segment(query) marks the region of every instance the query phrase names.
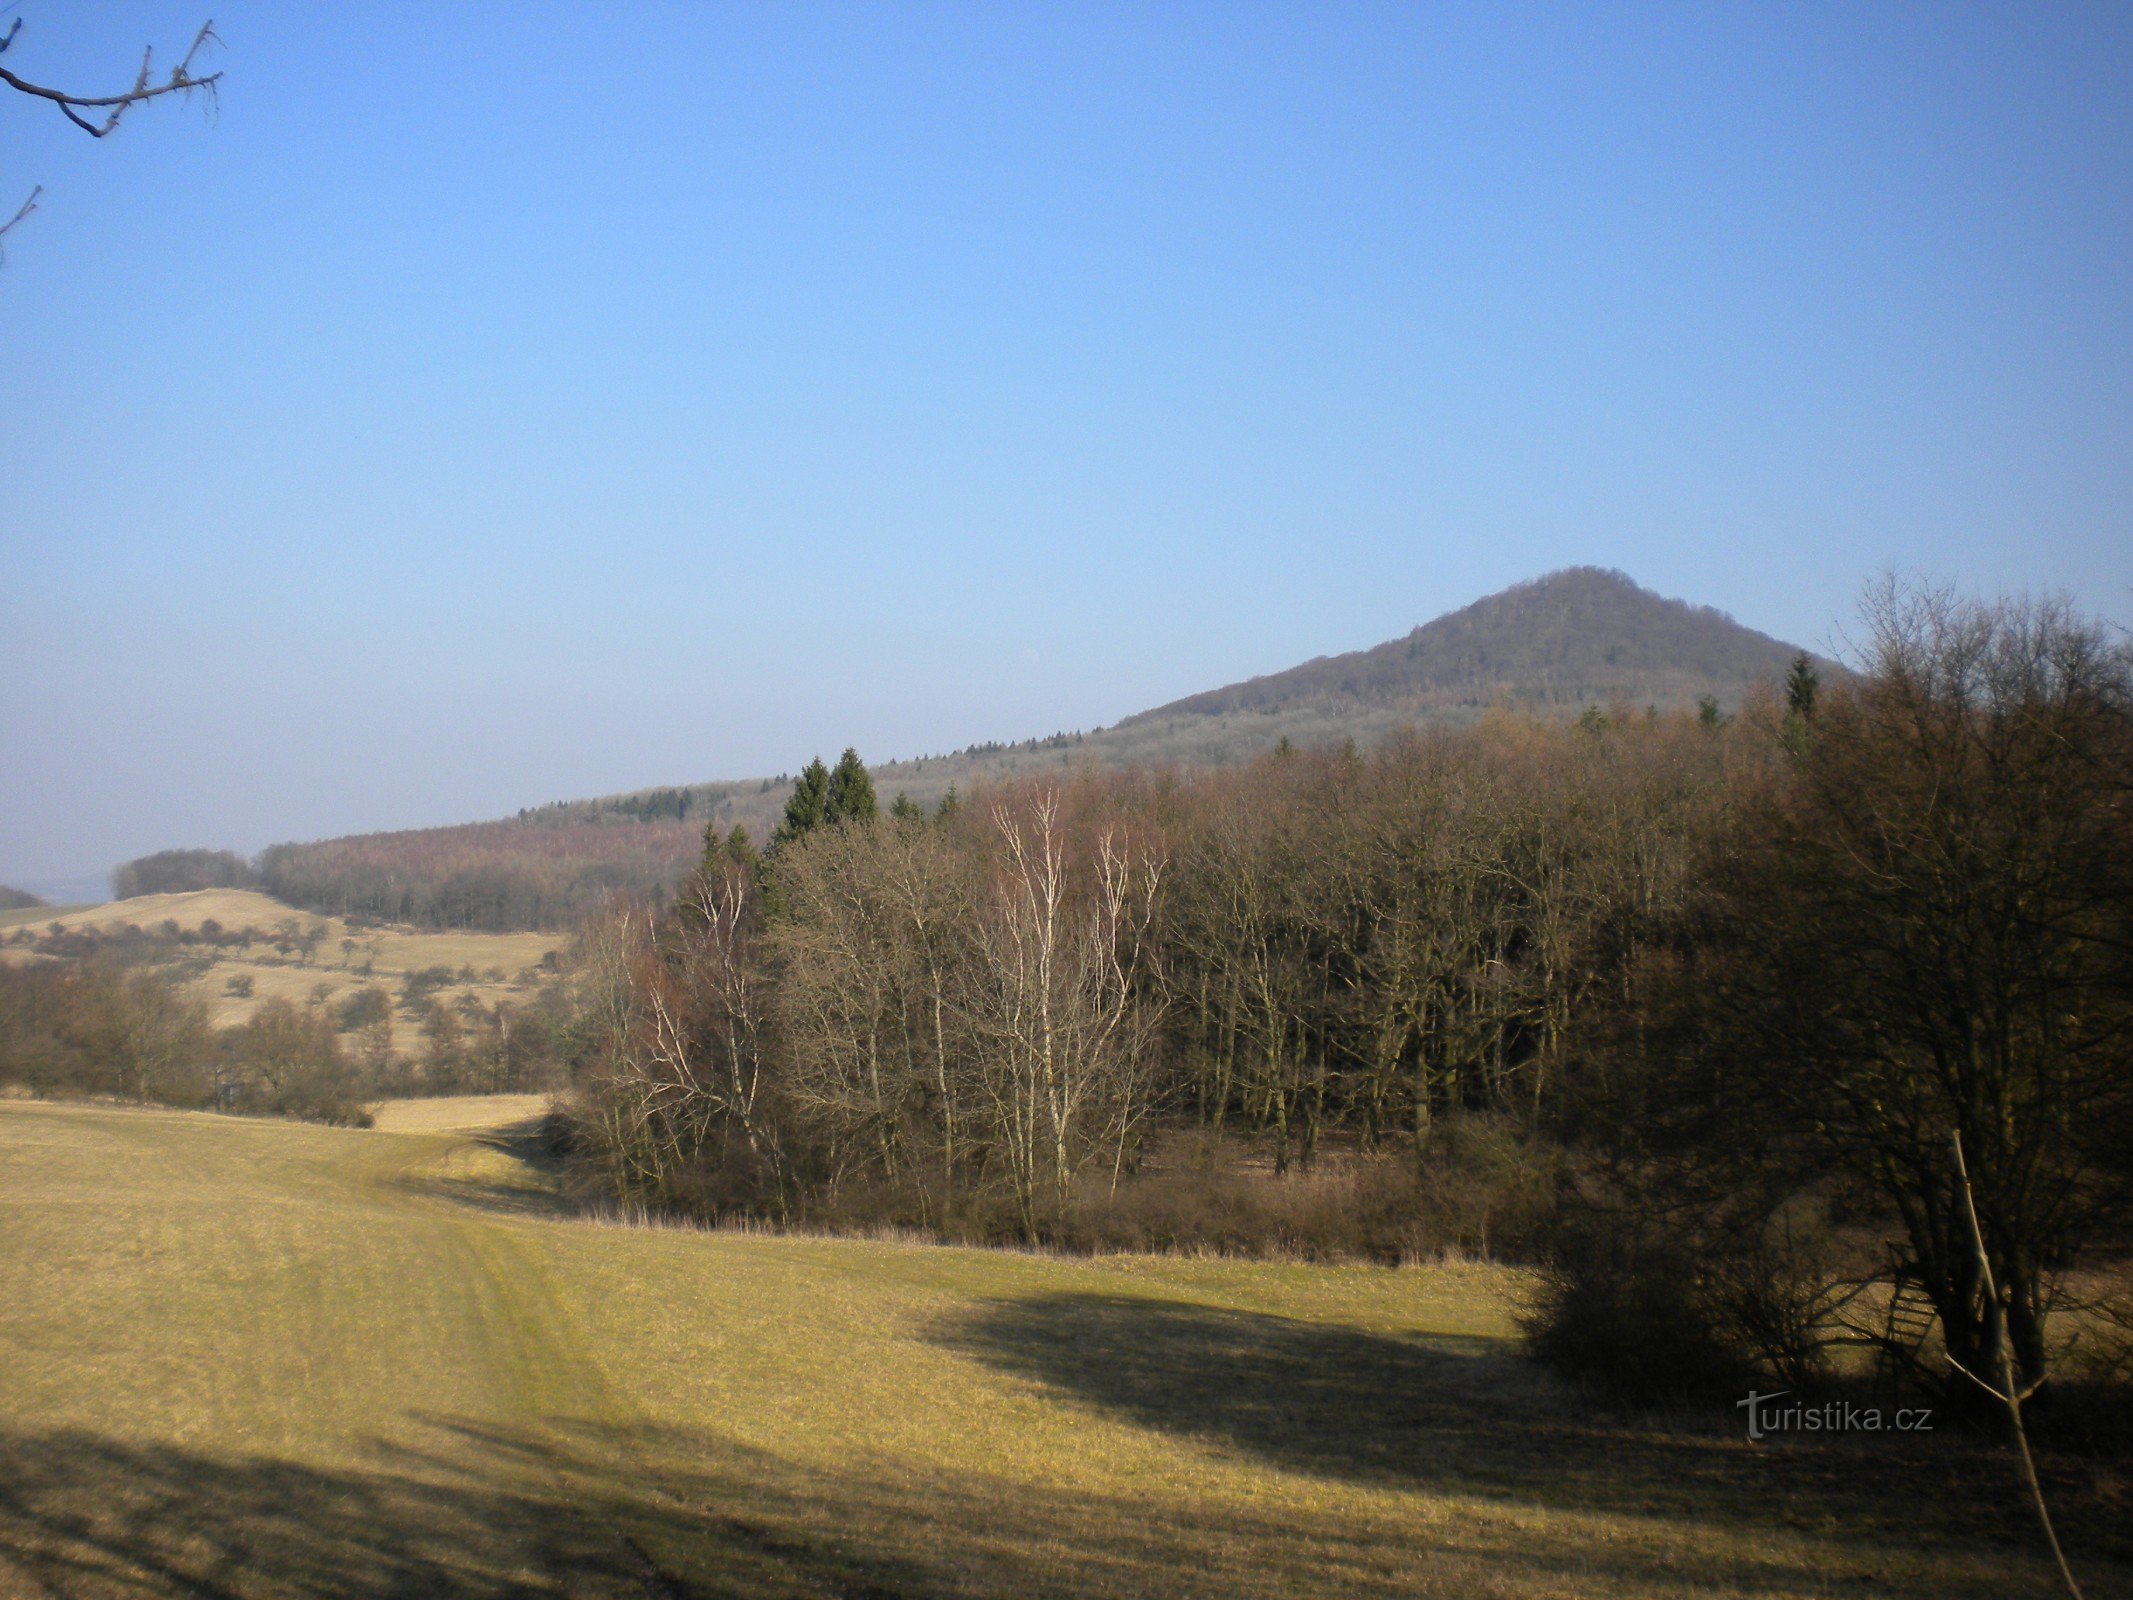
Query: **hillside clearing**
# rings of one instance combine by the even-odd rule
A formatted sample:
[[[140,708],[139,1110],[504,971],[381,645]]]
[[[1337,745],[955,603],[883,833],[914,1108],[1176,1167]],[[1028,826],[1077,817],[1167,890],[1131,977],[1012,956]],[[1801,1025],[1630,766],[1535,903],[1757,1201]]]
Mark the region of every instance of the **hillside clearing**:
[[[68,932],[113,937],[134,929],[151,934],[173,926],[184,935],[197,935],[211,922],[226,936],[249,930],[259,937],[243,944],[192,942],[170,952],[184,959],[184,990],[206,1005],[210,1021],[218,1030],[242,1026],[269,1000],[337,1008],[364,987],[396,989],[417,973],[437,973],[451,980],[430,985],[426,992],[447,1005],[469,999],[490,1010],[502,1002],[522,1003],[547,977],[568,937],[554,933],[498,933],[352,924],[341,919],[307,913],[255,890],[219,888],[139,897],[75,909],[43,908],[0,914],[0,934],[45,936],[55,926]],[[393,1018],[392,1047],[406,1056],[423,1054],[418,1016],[402,1009]],[[0,947],[0,961],[20,963],[50,959],[24,943]]]
[[[1124,1258],[1096,1262],[906,1245],[618,1228],[567,1218],[500,1133],[330,1129],[192,1114],[0,1103],[0,1484],[0,1593],[81,1596],[927,1594],[1580,1595],[2048,1592],[1990,1460],[1932,1443],[1842,1450],[1747,1446],[1728,1419],[1671,1432],[1588,1416],[1513,1351],[1511,1274],[1480,1266],[1390,1270]],[[430,1102],[406,1120],[475,1123],[536,1108]]]

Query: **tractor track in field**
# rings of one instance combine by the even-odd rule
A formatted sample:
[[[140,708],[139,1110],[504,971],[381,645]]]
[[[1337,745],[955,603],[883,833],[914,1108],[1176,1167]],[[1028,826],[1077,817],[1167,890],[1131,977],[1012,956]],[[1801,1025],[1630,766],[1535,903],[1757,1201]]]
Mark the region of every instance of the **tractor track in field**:
[[[592,1356],[550,1266],[513,1234],[530,1223],[481,1211],[442,1195],[422,1192],[411,1180],[480,1141],[479,1130],[458,1134],[380,1135],[426,1146],[361,1168],[356,1179],[366,1198],[433,1230],[451,1278],[464,1293],[477,1347],[467,1355],[488,1377],[500,1417],[508,1419],[569,1524],[528,1554],[574,1600],[690,1600],[691,1587],[659,1563],[631,1533],[590,1514],[588,1491],[561,1466],[588,1431],[614,1442],[618,1469],[646,1490],[657,1481],[629,1441],[646,1420],[626,1401]]]

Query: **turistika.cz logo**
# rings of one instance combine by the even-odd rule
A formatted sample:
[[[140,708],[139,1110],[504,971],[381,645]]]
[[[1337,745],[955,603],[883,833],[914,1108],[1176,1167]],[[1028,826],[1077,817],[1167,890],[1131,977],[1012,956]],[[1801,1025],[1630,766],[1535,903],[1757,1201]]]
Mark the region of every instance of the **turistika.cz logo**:
[[[1837,1433],[1866,1432],[1932,1432],[1933,1411],[1929,1407],[1886,1409],[1837,1400],[1814,1403],[1774,1404],[1793,1392],[1779,1391],[1767,1394],[1752,1392],[1735,1406],[1747,1412],[1747,1436],[1752,1442],[1780,1432]]]

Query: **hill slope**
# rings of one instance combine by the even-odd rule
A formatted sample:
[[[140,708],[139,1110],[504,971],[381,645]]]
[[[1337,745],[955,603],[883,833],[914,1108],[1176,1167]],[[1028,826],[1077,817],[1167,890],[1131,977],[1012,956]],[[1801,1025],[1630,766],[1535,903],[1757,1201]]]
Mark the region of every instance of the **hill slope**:
[[[1617,572],[1581,566],[1494,594],[1373,648],[1329,657],[1171,702],[1106,727],[881,764],[872,769],[884,802],[899,791],[930,807],[951,787],[1082,762],[1212,765],[1250,758],[1287,739],[1299,745],[1329,744],[1345,737],[1365,746],[1414,723],[1472,722],[1493,704],[1516,705],[1571,717],[1590,704],[1685,706],[1708,694],[1730,709],[1754,683],[1781,680],[1796,649],[1713,610],[1660,596]],[[543,806],[498,822],[276,847],[261,860],[266,885],[284,900],[321,911],[431,924],[495,927],[566,926],[615,888],[671,887],[695,858],[703,828],[745,826],[760,842],[782,809],[791,780],[781,777],[695,784]]]

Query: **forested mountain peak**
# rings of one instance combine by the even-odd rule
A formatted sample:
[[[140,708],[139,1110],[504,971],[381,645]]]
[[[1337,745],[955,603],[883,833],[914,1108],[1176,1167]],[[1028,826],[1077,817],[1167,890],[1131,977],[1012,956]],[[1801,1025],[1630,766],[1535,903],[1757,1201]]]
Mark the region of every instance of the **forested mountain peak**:
[[[1741,625],[1720,611],[1661,596],[1616,570],[1582,566],[1563,569],[1500,591],[1368,649],[1314,659],[1295,667],[1187,697],[1127,719],[1125,725],[1171,718],[1273,710],[1310,701],[1405,707],[1427,721],[1460,716],[1500,701],[1543,706],[1574,706],[1615,701],[1668,705],[1692,702],[1706,694],[1730,703],[1750,684],[1780,678],[1797,648]]]

